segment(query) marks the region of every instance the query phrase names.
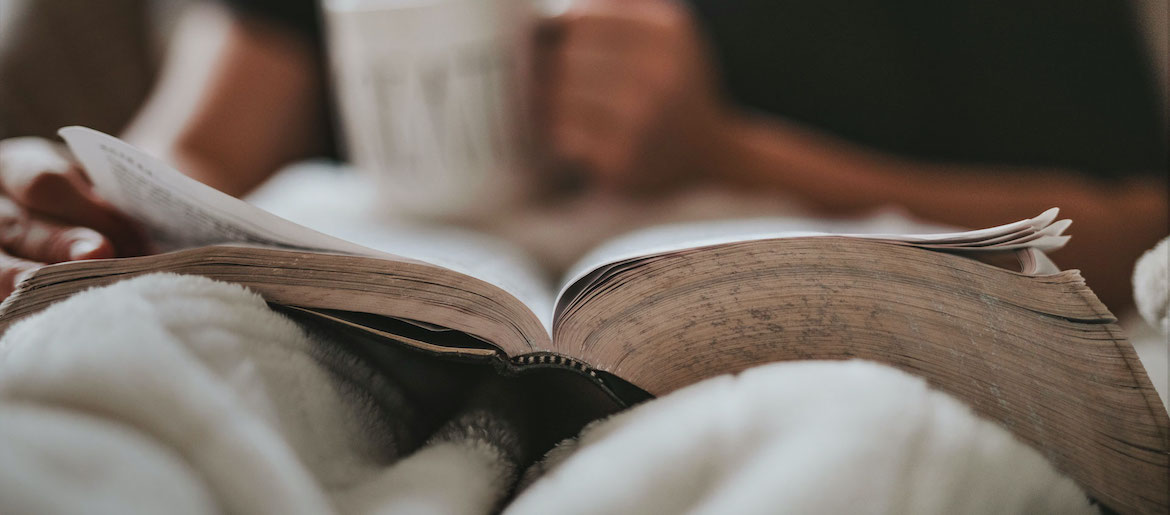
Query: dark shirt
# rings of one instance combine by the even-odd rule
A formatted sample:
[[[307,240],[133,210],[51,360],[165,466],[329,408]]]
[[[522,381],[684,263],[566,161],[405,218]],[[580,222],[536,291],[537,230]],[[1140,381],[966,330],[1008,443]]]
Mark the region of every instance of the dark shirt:
[[[1129,2],[1114,0],[1070,0],[1061,2],[1037,0],[856,0],[844,3],[782,0],[692,0],[688,1],[714,53],[727,93],[742,107],[800,122],[864,145],[909,156],[937,160],[1073,168],[1104,178],[1133,173],[1165,173],[1166,144],[1156,83]],[[314,0],[227,0],[245,12],[274,19],[319,40],[318,12]]]

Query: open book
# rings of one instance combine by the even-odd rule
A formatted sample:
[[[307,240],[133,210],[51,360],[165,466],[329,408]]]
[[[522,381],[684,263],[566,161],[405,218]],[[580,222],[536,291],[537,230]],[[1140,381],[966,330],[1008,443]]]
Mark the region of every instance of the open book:
[[[1069,221],[1058,221],[1055,208],[1031,219],[976,231],[926,235],[768,232],[766,224],[713,224],[655,229],[610,242],[575,265],[554,292],[520,261],[486,254],[445,255],[391,242],[374,249],[308,229],[204,186],[115,138],[81,127],[60,131],[88,172],[98,194],[145,225],[155,240],[173,252],[144,257],[64,263],[41,268],[0,306],[0,330],[77,291],[138,274],[161,271],[201,275],[245,285],[285,311],[392,345],[402,345],[455,360],[483,360],[510,374],[554,370],[574,376],[621,407],[704,379],[776,360],[863,358],[885,363],[925,377],[933,386],[956,396],[1036,448],[1101,502],[1120,511],[1163,511],[1170,502],[1170,421],[1144,370],[1112,315],[1074,271],[1059,271],[1043,253],[1064,245]],[[1020,272],[990,265],[972,257],[1007,253],[1019,256]]]

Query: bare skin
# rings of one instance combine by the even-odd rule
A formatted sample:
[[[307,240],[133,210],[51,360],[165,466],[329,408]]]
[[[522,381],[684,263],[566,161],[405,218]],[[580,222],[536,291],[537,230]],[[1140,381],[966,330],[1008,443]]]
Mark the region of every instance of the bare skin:
[[[585,172],[596,186],[640,195],[689,181],[718,181],[756,190],[773,189],[802,198],[809,206],[828,215],[847,215],[890,204],[900,205],[920,217],[968,227],[989,226],[1031,216],[1056,205],[1075,221],[1072,244],[1054,257],[1065,268],[1079,268],[1107,304],[1117,310],[1130,305],[1129,275],[1137,256],[1167,234],[1167,189],[1164,181],[1143,178],[1105,184],[1072,171],[922,162],[873,150],[773,118],[752,117],[737,110],[720,92],[715,66],[688,10],[669,0],[581,0],[565,14],[550,21],[538,50],[541,86],[537,91],[548,147],[557,160]],[[165,154],[191,175],[235,196],[247,192],[284,164],[313,154],[323,141],[322,70],[310,47],[294,35],[270,26],[227,18],[222,44],[185,102],[195,105],[182,117],[153,115],[149,104],[132,134],[170,135],[146,146]],[[46,238],[23,236],[22,225],[10,222],[1,246],[8,254],[0,260],[0,293],[6,295],[20,274],[42,263],[129,253],[137,247],[121,243],[115,215],[90,193],[77,171],[60,163],[35,165],[36,159],[9,164],[10,145],[0,148],[0,182],[11,203],[9,220],[54,220]],[[92,254],[74,255],[64,251],[70,238],[92,238],[95,233],[75,230],[86,226],[105,236]],[[56,183],[40,196],[28,194],[26,183]],[[66,216],[53,211],[63,204],[80,205]],[[162,85],[193,82],[163,78]],[[158,122],[172,125],[168,130],[153,129]],[[62,198],[87,199],[71,204]]]

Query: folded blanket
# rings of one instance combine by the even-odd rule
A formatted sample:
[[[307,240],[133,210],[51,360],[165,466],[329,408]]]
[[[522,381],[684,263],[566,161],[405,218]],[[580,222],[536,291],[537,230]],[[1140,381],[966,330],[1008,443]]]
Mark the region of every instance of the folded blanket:
[[[514,417],[472,403],[432,434],[421,434],[415,421],[420,413],[394,381],[347,352],[344,343],[307,332],[240,287],[194,277],[154,275],[79,294],[10,328],[0,345],[0,513],[144,512],[193,513],[491,513],[512,493],[522,458],[515,441]],[[737,376],[711,379],[590,426],[579,440],[563,444],[528,473],[530,485],[505,509],[507,513],[756,512],[823,513],[838,512],[913,513],[961,512],[1076,513],[1092,511],[1083,494],[1039,455],[946,395],[929,390],[923,381],[887,367],[865,362],[799,362],[766,365]]]

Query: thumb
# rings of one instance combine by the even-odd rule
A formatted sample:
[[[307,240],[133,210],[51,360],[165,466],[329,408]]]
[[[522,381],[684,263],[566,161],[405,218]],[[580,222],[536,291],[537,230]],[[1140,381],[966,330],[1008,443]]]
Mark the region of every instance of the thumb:
[[[49,263],[74,260],[78,260],[112,258],[116,256],[114,246],[110,240],[93,229],[82,227],[74,227],[58,226],[50,227],[50,231],[56,231],[55,235],[51,235],[44,241],[40,243],[41,252],[29,254],[32,259],[43,258]]]
[[[40,218],[14,206],[8,199],[0,198],[0,233],[0,248],[15,257],[45,263],[54,263],[73,260],[107,258],[116,256],[115,248],[110,240],[91,228],[60,224]]]

